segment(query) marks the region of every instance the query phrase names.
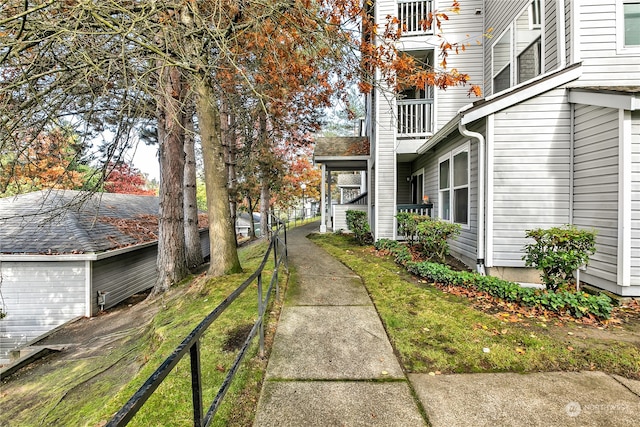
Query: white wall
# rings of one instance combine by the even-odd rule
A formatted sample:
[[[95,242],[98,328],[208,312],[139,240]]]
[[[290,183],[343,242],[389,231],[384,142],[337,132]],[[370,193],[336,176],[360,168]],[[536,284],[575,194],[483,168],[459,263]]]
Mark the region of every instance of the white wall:
[[[64,262],[24,262],[2,261],[0,265],[0,271],[2,279],[2,295],[7,314],[0,322],[0,363],[8,358],[8,351],[26,343],[56,327],[72,319],[85,314],[85,296],[86,270],[84,261]]]
[[[599,279],[594,285],[599,286],[603,285],[602,280],[615,284],[617,272],[618,234],[618,109],[580,105],[575,106],[575,138],[574,219],[574,224],[581,228],[593,228],[597,230],[596,253],[592,256],[586,273]]]
[[[491,144],[493,153],[493,168],[491,178],[493,185],[487,221],[492,221],[493,231],[488,237],[492,242],[493,251],[488,255],[488,266],[523,267],[523,248],[527,241],[524,233],[529,229],[567,224],[569,219],[570,147],[570,111],[565,89],[556,89],[494,114]]]

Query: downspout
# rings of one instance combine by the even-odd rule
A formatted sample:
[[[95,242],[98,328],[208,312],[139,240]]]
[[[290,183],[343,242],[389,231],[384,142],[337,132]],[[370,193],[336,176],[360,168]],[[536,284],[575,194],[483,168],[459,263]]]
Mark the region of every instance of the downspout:
[[[478,140],[478,183],[477,236],[477,262],[476,269],[478,273],[485,275],[485,232],[484,208],[485,202],[485,137],[480,133],[467,130],[461,119],[458,123],[458,127],[460,134],[466,137]]]
[[[574,169],[575,144],[575,104],[571,103],[569,104],[570,110],[570,134],[569,173],[570,171],[569,180],[569,213],[568,224],[573,226],[574,216],[574,200],[575,196],[574,191],[575,173]]]

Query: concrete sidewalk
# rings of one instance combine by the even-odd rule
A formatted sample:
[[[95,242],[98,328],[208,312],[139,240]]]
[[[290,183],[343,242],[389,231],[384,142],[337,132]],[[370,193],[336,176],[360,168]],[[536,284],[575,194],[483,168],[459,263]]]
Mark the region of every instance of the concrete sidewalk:
[[[396,358],[377,313],[359,277],[305,237],[318,229],[319,223],[314,223],[289,231],[289,260],[298,273],[298,285],[290,287],[277,329],[254,426],[467,426],[523,425],[538,426],[566,425],[571,426],[640,426],[640,383],[598,372],[574,373],[431,375],[417,374],[406,376]]]

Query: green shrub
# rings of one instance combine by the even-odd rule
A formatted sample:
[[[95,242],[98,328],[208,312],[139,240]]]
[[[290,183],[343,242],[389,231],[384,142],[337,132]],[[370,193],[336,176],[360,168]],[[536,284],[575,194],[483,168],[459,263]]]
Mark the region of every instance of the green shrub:
[[[447,239],[452,238],[460,234],[461,226],[458,224],[452,223],[426,217],[427,219],[418,223],[416,227],[418,240],[422,247],[424,256],[429,260],[445,261],[445,257],[449,254],[449,245]]]
[[[346,210],[346,220],[348,228],[353,232],[356,239],[360,245],[364,245],[372,242],[372,237],[370,231],[370,227],[367,220],[367,216],[366,212],[354,210]]]
[[[523,256],[526,266],[541,270],[541,278],[547,289],[554,291],[566,289],[570,282],[575,283],[574,273],[579,267],[588,263],[589,257],[595,253],[595,231],[581,230],[571,224],[561,227],[555,227],[548,229],[533,229],[526,232],[527,237],[533,238],[535,242],[525,245],[525,255]]]
[[[539,290],[531,288],[523,288],[519,284],[490,276],[483,276],[476,273],[455,271],[443,264],[428,262],[407,262],[406,267],[412,273],[437,283],[474,288],[510,302],[514,302],[529,306],[537,306],[559,313],[566,312],[578,318],[585,316],[590,314],[601,319],[609,319],[612,309],[612,301],[606,294],[592,295],[580,292],[560,291],[556,292]]]
[[[419,223],[426,221],[430,219],[429,217],[408,212],[399,212],[396,216],[397,221],[398,225],[398,234],[406,237],[412,246],[417,236],[417,227]]]

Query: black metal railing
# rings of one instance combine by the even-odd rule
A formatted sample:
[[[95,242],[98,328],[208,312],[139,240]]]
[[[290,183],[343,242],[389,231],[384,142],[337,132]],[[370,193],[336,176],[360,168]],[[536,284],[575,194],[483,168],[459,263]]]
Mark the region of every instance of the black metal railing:
[[[260,356],[264,358],[264,316],[269,303],[269,299],[275,287],[276,299],[279,299],[278,271],[282,263],[287,270],[286,224],[274,217],[271,223],[274,227],[269,246],[258,269],[237,288],[194,328],[190,334],[178,345],[172,353],[156,370],[120,410],[114,416],[106,425],[110,427],[127,425],[130,421],[183,357],[189,354],[191,370],[193,410],[193,424],[198,427],[210,425],[231,383],[255,336],[259,335]],[[202,399],[202,380],[200,368],[200,338],[213,322],[254,282],[257,282],[258,306],[258,317],[212,403],[205,414]],[[266,294],[263,293],[263,271],[273,251],[274,268]]]

